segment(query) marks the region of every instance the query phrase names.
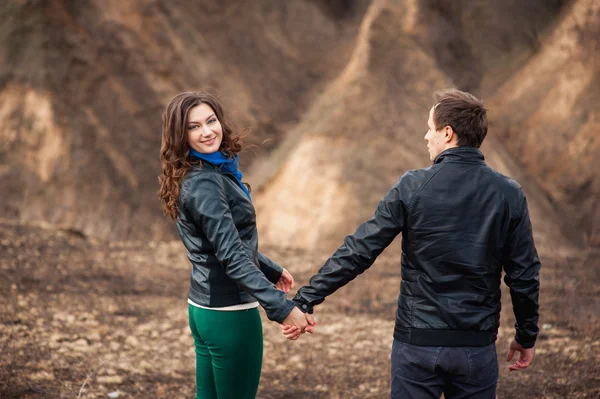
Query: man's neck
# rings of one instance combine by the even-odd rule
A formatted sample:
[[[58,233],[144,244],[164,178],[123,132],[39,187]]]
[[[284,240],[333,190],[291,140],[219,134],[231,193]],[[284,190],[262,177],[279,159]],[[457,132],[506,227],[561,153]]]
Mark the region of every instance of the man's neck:
[[[444,151],[445,151],[452,148],[456,148],[460,147],[456,144],[447,144],[445,148],[444,147]]]

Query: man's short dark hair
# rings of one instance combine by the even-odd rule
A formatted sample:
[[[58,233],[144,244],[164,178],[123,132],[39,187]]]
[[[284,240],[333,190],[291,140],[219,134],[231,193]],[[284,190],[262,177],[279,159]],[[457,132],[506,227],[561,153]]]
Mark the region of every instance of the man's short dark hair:
[[[487,116],[487,110],[483,107],[483,102],[471,94],[455,89],[448,89],[435,92],[434,97],[435,102],[433,114],[434,129],[439,130],[450,125],[458,137],[458,146],[469,146],[479,148],[487,134],[488,127]]]

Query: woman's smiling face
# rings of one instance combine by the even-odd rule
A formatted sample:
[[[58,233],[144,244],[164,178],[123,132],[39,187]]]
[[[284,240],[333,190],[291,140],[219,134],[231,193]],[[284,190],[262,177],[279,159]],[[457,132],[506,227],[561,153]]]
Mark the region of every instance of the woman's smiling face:
[[[216,116],[214,110],[207,104],[203,103],[194,107],[189,111],[187,127],[188,137],[188,143],[191,148],[201,153],[208,154],[213,153],[218,151],[222,142],[223,134],[221,123]]]

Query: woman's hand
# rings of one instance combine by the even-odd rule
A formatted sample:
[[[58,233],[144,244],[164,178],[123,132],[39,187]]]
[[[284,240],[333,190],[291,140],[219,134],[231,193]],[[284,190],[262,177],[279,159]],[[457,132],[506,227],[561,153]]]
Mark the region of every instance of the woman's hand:
[[[284,321],[284,324],[281,325],[282,333],[288,340],[297,340],[301,334],[306,333],[312,334],[315,330],[316,321],[313,315],[306,313],[305,312],[304,316],[308,325],[304,328],[299,327],[295,325],[290,324],[286,325],[285,323],[289,320]]]
[[[281,276],[279,280],[275,285],[278,289],[286,293],[286,294],[291,290],[289,289],[293,288],[294,282],[292,275],[284,268]]]

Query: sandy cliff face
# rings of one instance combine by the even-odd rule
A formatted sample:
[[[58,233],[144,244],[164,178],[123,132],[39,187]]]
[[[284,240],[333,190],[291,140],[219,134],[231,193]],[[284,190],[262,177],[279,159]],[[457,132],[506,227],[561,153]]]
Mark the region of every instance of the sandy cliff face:
[[[554,205],[558,213],[564,215],[564,227],[578,240],[591,245],[598,245],[600,241],[600,141],[598,125],[600,118],[600,106],[597,100],[600,94],[600,5],[597,1],[581,0],[573,3],[551,35],[543,41],[540,51],[504,85],[492,102],[491,107],[497,133],[501,137],[504,144],[523,166],[526,173],[533,176]]]
[[[396,180],[407,170],[430,165],[424,139],[428,113],[433,101],[431,95],[435,90],[457,85],[456,78],[464,66],[455,63],[445,64],[444,57],[433,45],[441,22],[440,15],[425,2],[405,1],[379,1],[372,3],[363,21],[353,55],[341,74],[314,103],[293,132],[295,146],[290,145],[289,157],[282,162],[283,166],[257,198],[261,237],[271,242],[311,249],[332,249],[340,244],[344,235],[352,233],[357,225],[371,215],[377,203]],[[483,150],[490,164],[502,172],[518,179],[525,186],[536,227],[541,232],[540,239],[555,239],[555,222],[545,217],[552,208],[545,196],[532,184],[494,134],[493,128]],[[463,48],[476,48],[481,42],[454,29],[456,45],[460,41]],[[479,64],[485,66],[487,61],[507,56],[503,48],[479,58]],[[461,9],[455,9],[446,16],[446,27],[466,11]],[[464,75],[471,84],[479,88],[483,79]],[[429,24],[433,14],[437,14],[436,24]]]
[[[346,62],[365,2],[355,1],[341,14],[333,5],[323,8],[311,2],[230,1],[176,2],[146,0],[110,1],[84,2],[61,1],[45,2],[30,1],[10,2],[1,6],[0,53],[0,173],[2,215],[24,221],[41,221],[69,226],[88,234],[116,238],[172,237],[172,227],[162,216],[156,195],[159,167],[160,115],[168,100],[179,91],[202,87],[215,87],[226,100],[239,128],[252,126],[255,132],[248,138],[249,144],[262,144],[267,151],[278,144],[288,124],[296,120],[307,99]],[[250,153],[244,160],[246,166],[253,160]]]
[[[597,61],[598,5],[593,0],[547,1],[468,2],[415,0],[257,1],[182,1],[175,4],[162,0],[63,2],[21,1],[1,5],[0,54],[0,210],[5,218],[62,225],[93,235],[119,239],[172,237],[172,224],[162,216],[156,195],[161,112],[171,96],[184,89],[212,86],[226,99],[239,128],[253,126],[248,144],[263,144],[256,154],[248,152],[242,158],[246,178],[253,186],[262,239],[277,244],[332,249],[371,213],[384,192],[407,170],[429,165],[423,138],[432,91],[451,86],[472,91],[485,99],[492,116],[490,133],[483,150],[491,165],[521,181],[530,200],[536,229],[550,241],[563,230],[575,240],[595,243],[598,226],[598,141],[594,136],[598,94]]]

